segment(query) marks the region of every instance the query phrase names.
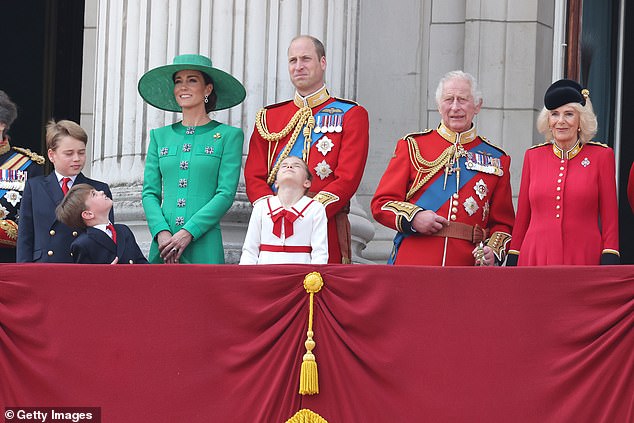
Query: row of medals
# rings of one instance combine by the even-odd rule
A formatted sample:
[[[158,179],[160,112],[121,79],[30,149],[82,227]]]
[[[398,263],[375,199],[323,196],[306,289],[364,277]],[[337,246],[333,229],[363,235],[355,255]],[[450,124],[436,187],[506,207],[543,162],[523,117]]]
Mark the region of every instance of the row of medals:
[[[316,121],[315,126],[313,130],[316,133],[327,133],[342,132],[342,125],[343,115],[331,115],[329,116],[316,116]]]

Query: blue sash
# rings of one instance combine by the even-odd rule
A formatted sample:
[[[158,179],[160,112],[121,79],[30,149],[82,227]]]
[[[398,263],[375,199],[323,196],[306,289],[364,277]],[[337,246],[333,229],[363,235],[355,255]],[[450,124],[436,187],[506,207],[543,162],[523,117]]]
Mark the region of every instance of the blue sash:
[[[452,197],[454,191],[451,189],[447,190],[443,189],[445,182],[444,176],[441,176],[428,186],[415,204],[425,210],[431,210],[435,212]],[[458,191],[480,173],[466,168],[466,159],[460,160],[459,158],[458,162],[460,170],[460,182]],[[496,158],[502,157],[502,152],[496,148],[486,143],[482,142],[474,151],[484,153],[489,156]],[[387,264],[394,264],[395,259],[399,248],[404,238],[410,235],[398,232],[394,239],[394,246],[389,258]],[[446,183],[447,187],[454,187],[456,183],[456,175],[455,172],[448,175]]]
[[[334,114],[343,116],[356,104],[335,100],[325,106],[318,112],[314,115],[315,120],[318,121],[317,117],[333,116]],[[301,159],[303,155],[303,149],[305,137],[302,130],[299,134],[292,148],[289,153],[289,156],[299,157]],[[311,140],[311,149],[315,144],[324,134],[323,132],[317,133],[313,132]],[[340,109],[343,113],[327,113],[323,110],[334,108]],[[276,163],[279,161],[282,151],[276,156]],[[274,183],[270,185],[274,192],[276,191]]]

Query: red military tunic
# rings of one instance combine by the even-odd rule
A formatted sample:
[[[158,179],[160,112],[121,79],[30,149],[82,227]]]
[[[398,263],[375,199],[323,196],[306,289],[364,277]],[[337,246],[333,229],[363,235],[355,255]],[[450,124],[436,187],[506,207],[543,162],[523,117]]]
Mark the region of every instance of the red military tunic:
[[[615,177],[615,163],[613,150],[602,144],[590,142],[586,144],[578,144],[568,152],[564,152],[554,144],[548,143],[537,145],[528,150],[525,155],[518,201],[518,211],[509,254],[519,254],[517,265],[599,265],[603,253],[618,255],[618,212]]]
[[[477,135],[474,128],[461,134],[454,133],[441,123],[439,129],[406,136],[397,142],[396,150],[378,186],[371,203],[372,214],[379,223],[408,235],[402,241],[394,258],[394,264],[443,265],[459,265],[472,266],[475,262],[472,252],[476,246],[473,241],[454,237],[430,236],[414,233],[411,224],[415,214],[424,209],[415,204],[433,185],[439,194],[439,208],[433,211],[450,221],[450,228],[454,222],[485,228],[490,235],[486,243],[493,249],[497,259],[503,262],[514,219],[509,172],[510,157]],[[496,168],[483,166],[476,170],[476,175],[458,189],[454,179],[443,186],[446,167],[455,156],[449,153],[456,150],[464,152],[457,160],[466,163],[467,152],[476,153],[476,158],[486,160],[485,147],[490,151],[494,149],[499,157]],[[435,173],[428,181],[424,180],[430,169],[435,169]]]
[[[337,220],[344,216],[347,225],[347,214],[350,199],[357,190],[363,174],[369,147],[369,124],[367,111],[355,103],[343,116],[334,111],[334,118],[328,122],[316,122],[316,126],[330,124],[332,130],[326,133],[311,147],[306,161],[313,176],[310,192],[315,194],[314,198],[322,203],[326,210],[328,224],[329,263],[342,263],[342,257],[337,226]],[[280,133],[295,118],[306,101],[313,115],[324,109],[328,110],[328,105],[336,101],[351,102],[330,97],[325,87],[303,100],[297,93],[294,100],[267,107],[259,112],[251,139],[244,171],[247,195],[252,204],[260,199],[274,194],[267,180],[272,172],[277,172],[277,166],[285,156],[280,154],[285,148],[293,135],[293,129],[286,135],[277,140],[266,140],[271,134]],[[342,235],[349,239],[349,226],[345,226],[339,219],[339,234],[344,226]],[[333,130],[336,126],[340,126],[340,132]]]

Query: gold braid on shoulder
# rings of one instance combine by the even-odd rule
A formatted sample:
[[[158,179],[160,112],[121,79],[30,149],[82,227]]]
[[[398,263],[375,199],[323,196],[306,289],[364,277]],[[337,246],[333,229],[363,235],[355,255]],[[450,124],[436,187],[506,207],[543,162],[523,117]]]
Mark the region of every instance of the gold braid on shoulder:
[[[256,128],[263,139],[270,143],[274,142],[278,142],[285,137],[292,131],[293,131],[289,140],[272,169],[271,168],[272,158],[269,156],[269,174],[267,180],[269,185],[274,182],[281,163],[288,155],[295,143],[299,135],[300,131],[304,128],[303,134],[305,138],[305,142],[303,150],[303,159],[306,163],[308,159],[308,152],[312,141],[311,136],[315,121],[310,107],[301,107],[294,115],[288,123],[280,132],[274,133],[269,132],[265,122],[265,117],[266,109],[261,109],[256,116]]]
[[[454,154],[456,148],[453,144],[446,149],[433,161],[429,161],[423,158],[418,147],[416,140],[412,137],[407,137],[410,161],[416,170],[417,174],[406,196],[406,200],[411,199],[418,190],[446,165]]]

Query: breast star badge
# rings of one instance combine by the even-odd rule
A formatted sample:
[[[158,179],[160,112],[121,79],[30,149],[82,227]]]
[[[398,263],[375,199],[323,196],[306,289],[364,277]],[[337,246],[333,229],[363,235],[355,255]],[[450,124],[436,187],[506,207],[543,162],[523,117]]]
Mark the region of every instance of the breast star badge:
[[[488,188],[486,184],[483,180],[484,179],[481,179],[475,184],[474,189],[479,198],[482,200],[485,198],[488,193]]]
[[[328,177],[332,172],[332,170],[329,164],[324,160],[322,160],[314,169],[317,176],[319,176],[322,180]]]
[[[465,200],[463,204],[465,210],[471,217],[479,208],[476,201],[473,197],[472,197],[471,196]]]
[[[332,149],[334,145],[334,144],[331,139],[326,136],[323,136],[317,143],[317,148],[320,153],[324,156],[326,156]]]

